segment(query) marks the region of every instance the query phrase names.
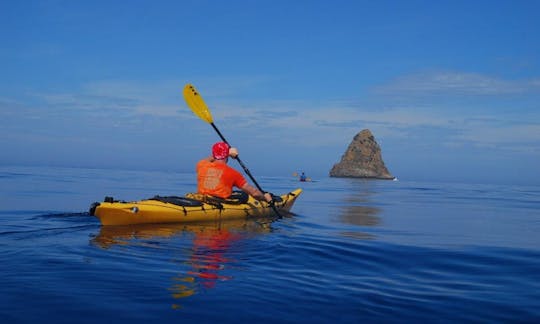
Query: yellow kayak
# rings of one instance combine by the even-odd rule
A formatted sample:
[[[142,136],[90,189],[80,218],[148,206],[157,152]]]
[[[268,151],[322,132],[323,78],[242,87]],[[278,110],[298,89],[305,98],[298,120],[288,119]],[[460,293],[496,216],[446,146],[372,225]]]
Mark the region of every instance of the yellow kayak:
[[[189,223],[238,219],[242,219],[266,217],[275,215],[275,211],[268,203],[255,200],[249,196],[246,201],[228,200],[206,197],[195,194],[189,194],[184,197],[169,196],[165,197],[156,196],[154,198],[131,202],[119,201],[115,200],[111,197],[106,197],[104,202],[94,203],[90,209],[90,214],[98,217],[102,225],[120,225],[166,223]],[[289,212],[297,197],[303,192],[300,188],[274,198],[274,205],[278,212]]]

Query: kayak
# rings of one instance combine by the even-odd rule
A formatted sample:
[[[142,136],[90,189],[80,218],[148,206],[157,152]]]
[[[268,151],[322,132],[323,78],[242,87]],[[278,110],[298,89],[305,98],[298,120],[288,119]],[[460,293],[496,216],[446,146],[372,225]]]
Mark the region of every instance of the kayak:
[[[188,194],[184,197],[172,196],[158,196],[148,199],[129,202],[116,200],[111,197],[105,197],[104,202],[96,202],[91,205],[89,213],[99,219],[102,225],[121,225],[167,223],[188,223],[238,219],[256,218],[274,216],[275,212],[273,207],[269,203],[258,201],[250,196],[244,198],[230,199],[223,199],[195,194]],[[279,212],[289,212],[295,201],[303,190],[299,188],[280,196],[274,196],[274,207]]]

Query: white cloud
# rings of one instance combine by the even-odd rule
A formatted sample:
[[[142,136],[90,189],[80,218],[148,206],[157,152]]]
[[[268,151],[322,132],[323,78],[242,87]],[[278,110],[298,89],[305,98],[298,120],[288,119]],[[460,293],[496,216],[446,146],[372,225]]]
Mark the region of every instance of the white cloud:
[[[508,149],[518,149],[527,151],[534,150],[538,151],[540,148],[540,124],[528,124],[514,125],[516,124],[492,126],[492,123],[479,123],[463,129],[461,134],[455,137],[455,140],[465,142],[471,143],[477,146],[494,147],[498,147]]]
[[[210,108],[217,126],[228,132],[234,131],[255,138],[272,138],[274,144],[284,143],[293,144],[301,140],[306,146],[341,145],[348,142],[359,131],[365,128],[371,129],[378,140],[405,141],[409,138],[420,138],[426,131],[438,136],[433,139],[450,146],[460,146],[470,144],[481,146],[496,146],[504,148],[526,144],[538,147],[540,139],[540,117],[534,112],[524,116],[507,109],[505,115],[489,113],[489,106],[476,113],[473,109],[466,113],[447,105],[430,102],[419,107],[412,105],[388,106],[380,110],[375,110],[368,104],[364,107],[345,101],[311,101],[298,100],[284,101],[255,99],[249,105],[241,101],[233,102],[229,96],[234,90],[221,90],[225,97],[213,96],[211,101],[220,103]],[[172,118],[178,118],[184,130],[199,127],[203,122],[193,115],[182,98],[182,83],[174,80],[148,84],[142,83],[115,81],[97,82],[84,86],[78,93],[39,94],[43,104],[22,107],[37,112],[26,115],[63,118],[68,112],[102,119],[122,121],[122,125],[147,121],[150,117],[157,120],[145,123],[144,127],[159,127],[158,118],[162,121]],[[427,78],[413,77],[402,78],[403,83],[393,83],[394,89],[435,91],[467,89],[467,85],[476,84],[475,92],[485,94],[496,89],[521,89],[538,87],[538,80],[513,84],[500,80],[490,79],[477,74],[446,73],[431,75]],[[0,102],[3,107],[11,107],[11,116],[22,106],[15,101],[4,97]],[[527,124],[516,121],[527,120]]]
[[[279,129],[300,131],[309,134],[313,138],[319,138],[318,143],[337,144],[350,141],[353,135],[362,129],[367,128],[371,129],[379,141],[405,142],[409,139],[421,138],[427,134],[431,134],[430,138],[423,139],[455,147],[466,145],[472,145],[482,147],[495,147],[501,150],[540,153],[540,119],[536,112],[525,115],[520,114],[488,115],[471,113],[467,115],[453,113],[453,109],[419,109],[404,107],[389,109],[379,112],[357,110],[344,107],[336,107],[331,109],[312,109],[309,114],[289,117],[276,120],[272,123]]]

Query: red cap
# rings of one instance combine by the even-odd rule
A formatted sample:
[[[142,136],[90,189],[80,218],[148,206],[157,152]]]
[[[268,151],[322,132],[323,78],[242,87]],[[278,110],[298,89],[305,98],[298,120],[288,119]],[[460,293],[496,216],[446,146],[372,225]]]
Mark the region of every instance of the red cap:
[[[228,144],[224,142],[218,142],[213,145],[212,150],[212,154],[215,159],[221,160],[227,158],[229,155],[229,148],[230,148]]]

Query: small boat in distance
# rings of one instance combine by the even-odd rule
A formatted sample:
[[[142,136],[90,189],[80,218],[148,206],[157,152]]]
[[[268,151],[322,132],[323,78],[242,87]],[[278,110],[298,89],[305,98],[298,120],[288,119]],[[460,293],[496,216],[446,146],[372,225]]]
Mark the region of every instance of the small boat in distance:
[[[293,175],[294,177],[298,177],[298,180],[301,182],[310,182],[313,180],[305,175],[305,172],[302,171],[299,176],[298,172],[294,172]]]

